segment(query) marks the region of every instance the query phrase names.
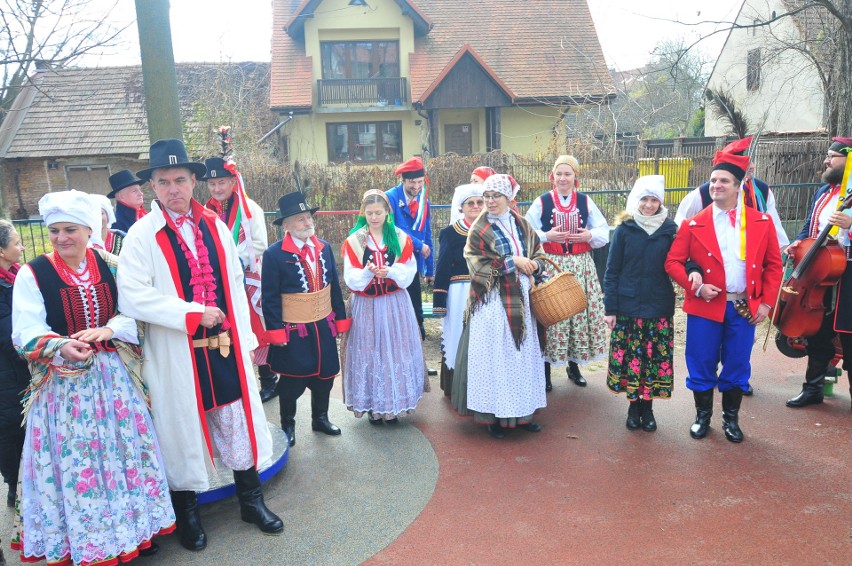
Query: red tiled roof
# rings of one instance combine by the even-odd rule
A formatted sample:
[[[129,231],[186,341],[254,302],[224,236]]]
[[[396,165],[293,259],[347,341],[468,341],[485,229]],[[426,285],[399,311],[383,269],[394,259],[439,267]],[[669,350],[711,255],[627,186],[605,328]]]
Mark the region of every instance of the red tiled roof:
[[[533,2],[510,2],[506,0],[471,0],[464,2],[441,0],[418,0],[416,6],[411,2],[402,2],[432,24],[430,32],[415,37],[415,52],[409,55],[412,102],[422,102],[434,88],[438,79],[449,70],[466,43],[479,61],[519,103],[533,103],[544,100],[595,99],[611,95],[614,90],[586,0],[537,0]],[[304,44],[285,33],[285,27],[295,14],[314,8],[315,0],[283,0],[274,2],[272,51],[271,108],[309,110],[311,103],[312,74],[310,58],[306,57]]]

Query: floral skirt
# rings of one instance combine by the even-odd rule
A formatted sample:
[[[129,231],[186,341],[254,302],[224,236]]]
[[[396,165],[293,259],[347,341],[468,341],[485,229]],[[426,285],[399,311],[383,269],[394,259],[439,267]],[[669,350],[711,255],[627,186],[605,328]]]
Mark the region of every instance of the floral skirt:
[[[20,551],[24,562],[45,559],[50,563],[85,563],[126,561],[139,549],[149,547],[152,536],[173,531],[175,519],[160,452],[147,406],[116,353],[96,353],[94,363],[86,373],[75,377],[51,375],[33,401],[26,424],[26,440],[21,464],[16,523],[11,548]]]
[[[581,364],[605,358],[606,326],[604,320],[604,312],[603,295],[591,252],[576,255],[548,255],[547,257],[559,265],[562,270],[572,272],[585,292],[588,304],[587,309],[568,319],[547,328],[545,354],[546,361],[558,366],[565,366],[570,360]]]
[[[626,392],[628,400],[640,399],[669,398],[672,390],[673,374],[674,326],[671,318],[635,318],[618,315],[610,341],[610,353],[607,386],[615,393]]]

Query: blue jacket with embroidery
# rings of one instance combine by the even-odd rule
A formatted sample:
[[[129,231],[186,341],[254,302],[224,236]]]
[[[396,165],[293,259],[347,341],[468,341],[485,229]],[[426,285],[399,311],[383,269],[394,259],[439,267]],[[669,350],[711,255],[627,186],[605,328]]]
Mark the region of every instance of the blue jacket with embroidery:
[[[414,220],[407,205],[407,200],[402,185],[402,183],[384,192],[388,197],[396,226],[403,230],[412,240],[419,274],[429,277],[434,276],[434,249],[431,230],[431,211],[427,216],[424,229],[420,231],[413,228]],[[424,243],[429,247],[432,253],[424,260],[422,253],[422,248]]]

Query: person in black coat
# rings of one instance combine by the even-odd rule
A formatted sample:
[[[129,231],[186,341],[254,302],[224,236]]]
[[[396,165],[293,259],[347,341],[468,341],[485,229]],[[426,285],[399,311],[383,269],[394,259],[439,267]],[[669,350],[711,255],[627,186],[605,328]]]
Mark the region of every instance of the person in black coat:
[[[12,343],[12,294],[14,281],[19,268],[19,261],[24,249],[19,235],[9,221],[0,219],[0,472],[9,487],[7,506],[14,507],[19,468],[25,436],[25,430],[22,426],[21,404],[22,396],[30,381],[30,374],[27,365],[19,355]]]
[[[678,228],[663,205],[664,193],[664,176],[651,175],[638,178],[628,198],[627,210],[612,236],[603,287],[606,323],[612,331],[607,382],[609,389],[616,393],[625,392],[630,403],[626,425],[628,429],[656,430],[657,426],[652,408],[653,398],[670,398],[673,379],[673,368],[675,292],[671,281],[664,268],[664,263]]]

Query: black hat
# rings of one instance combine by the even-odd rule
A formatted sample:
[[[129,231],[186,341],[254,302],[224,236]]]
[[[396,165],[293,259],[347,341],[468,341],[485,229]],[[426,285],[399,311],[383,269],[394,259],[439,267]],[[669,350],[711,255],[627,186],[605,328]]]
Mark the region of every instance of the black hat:
[[[126,169],[109,176],[109,182],[112,190],[106,195],[109,198],[114,198],[119,191],[133,185],[140,185],[146,182],[133,175],[134,174],[130,171]]]
[[[203,177],[206,173],[206,169],[204,165],[200,163],[190,161],[183,141],[176,139],[161,139],[152,144],[149,151],[150,167],[139,171],[135,174],[144,181],[150,180],[151,173],[156,169],[167,168],[184,167],[188,169],[198,177]]]
[[[305,212],[315,213],[320,208],[310,208],[307,206],[302,193],[298,191],[283,195],[278,201],[279,209],[279,217],[274,220],[272,224],[281,225],[284,219],[291,216]]]
[[[199,179],[202,180],[207,180],[216,178],[233,177],[235,176],[232,172],[225,168],[225,160],[219,157],[213,157],[205,160],[205,166],[207,171],[205,175]]]

